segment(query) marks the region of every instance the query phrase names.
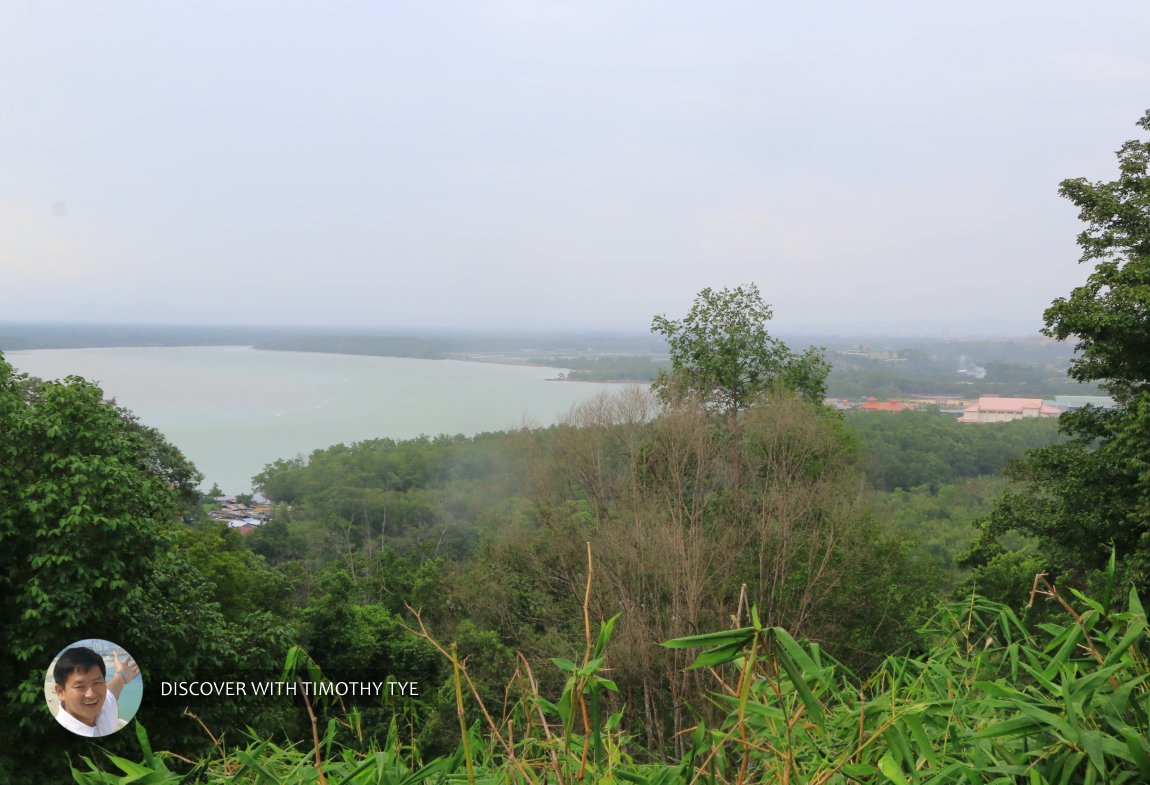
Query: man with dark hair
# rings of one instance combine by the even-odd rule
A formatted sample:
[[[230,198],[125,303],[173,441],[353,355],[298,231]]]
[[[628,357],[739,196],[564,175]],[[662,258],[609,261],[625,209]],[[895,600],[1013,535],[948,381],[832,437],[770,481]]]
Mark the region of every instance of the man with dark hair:
[[[110,681],[106,679],[106,666],[102,657],[89,647],[71,647],[61,654],[53,669],[55,691],[61,705],[55,719],[66,729],[81,736],[97,737],[107,735],[119,729],[117,701],[125,685],[140,673],[134,661],[125,655],[123,660],[115,653],[116,673]]]

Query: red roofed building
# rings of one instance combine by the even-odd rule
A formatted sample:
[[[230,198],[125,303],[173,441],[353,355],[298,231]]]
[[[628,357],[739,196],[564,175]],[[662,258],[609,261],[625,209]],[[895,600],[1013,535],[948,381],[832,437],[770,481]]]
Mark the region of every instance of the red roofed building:
[[[1025,418],[1042,418],[1055,417],[1062,413],[1062,408],[1046,404],[1040,398],[1021,398],[986,396],[981,396],[977,404],[965,408],[958,422],[971,423],[984,423],[1005,422]]]
[[[915,409],[912,405],[906,404],[896,400],[892,400],[884,402],[876,401],[872,399],[860,405],[858,410],[873,411],[877,411],[900,412]]]

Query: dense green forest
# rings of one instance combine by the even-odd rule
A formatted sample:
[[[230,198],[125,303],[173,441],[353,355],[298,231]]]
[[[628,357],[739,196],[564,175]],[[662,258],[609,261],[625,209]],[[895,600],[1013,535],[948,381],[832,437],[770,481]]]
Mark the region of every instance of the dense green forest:
[[[177,646],[164,655],[110,613],[104,621],[163,679],[233,667],[271,667],[292,640],[331,674],[385,670],[424,685],[420,699],[376,707],[367,713],[378,730],[398,720],[424,755],[449,754],[459,738],[451,669],[430,642],[412,637],[413,608],[439,639],[454,641],[479,699],[496,706],[521,662],[529,662],[541,694],[562,694],[566,679],[550,660],[579,661],[585,644],[585,619],[615,618],[609,658],[612,690],[603,705],[632,736],[632,754],[653,761],[685,754],[688,740],[675,731],[700,719],[721,725],[723,710],[708,703],[713,684],[701,673],[685,671],[694,653],[663,648],[660,643],[748,621],[751,606],[763,622],[810,641],[857,673],[870,673],[891,653],[914,648],[936,602],[969,576],[957,561],[971,546],[1006,462],[1059,437],[1052,420],[974,428],[928,412],[838,414],[781,389],[762,402],[723,415],[689,399],[668,405],[652,394],[626,388],[583,405],[561,425],[539,430],[340,445],[269,465],[254,482],[277,505],[273,521],[245,536],[197,515],[189,485],[196,477],[177,453],[123,412],[97,402],[99,392],[78,381],[58,385],[13,381],[38,407],[58,395],[80,395],[84,406],[102,412],[104,424],[144,436],[178,478],[184,497],[167,503],[195,523],[165,523],[161,505],[150,542],[167,542],[164,559],[147,557],[164,576],[184,565],[179,590],[203,609],[194,617],[152,618],[172,641],[185,640],[197,666],[178,665]],[[139,714],[157,745],[208,754],[208,741],[195,723],[159,706]],[[307,730],[301,717],[262,719],[225,705],[196,711],[215,724],[245,723],[265,734]],[[586,594],[588,544],[596,577]],[[476,703],[467,707],[468,724],[482,719]],[[218,631],[192,645],[189,635],[213,629]],[[157,546],[124,545],[145,555]]]
[[[866,689],[891,690],[888,655],[926,651],[941,658],[960,639],[922,635],[922,626],[942,622],[934,608],[971,574],[959,563],[978,535],[975,526],[1005,482],[997,477],[1007,462],[1059,437],[1049,420],[973,428],[934,413],[854,413],[843,416],[782,390],[728,418],[687,400],[668,406],[650,393],[625,389],[586,404],[560,425],[540,430],[339,445],[267,466],[255,482],[277,504],[274,521],[245,536],[205,519],[177,523],[159,507],[150,542],[165,543],[164,557],[143,542],[122,546],[144,554],[160,575],[143,583],[153,593],[180,568],[178,615],[165,617],[162,597],[143,597],[152,624],[163,624],[167,648],[159,652],[109,609],[104,620],[157,678],[197,677],[225,668],[275,667],[294,642],[330,675],[376,671],[420,682],[420,698],[359,708],[361,736],[336,724],[325,739],[333,773],[346,760],[415,775],[419,761],[455,761],[462,778],[455,671],[436,643],[464,664],[468,683],[463,720],[479,749],[485,708],[505,718],[527,710],[526,696],[508,710],[506,689],[530,667],[537,710],[556,695],[554,725],[565,723],[558,698],[574,687],[560,662],[592,664],[581,690],[598,689],[599,715],[624,730],[635,776],[649,776],[656,761],[684,761],[713,736],[681,735],[681,727],[721,728],[740,719],[730,706],[710,701],[716,678],[706,669],[688,670],[698,651],[660,644],[752,622],[818,645],[812,682],[839,695],[839,678],[858,678]],[[214,745],[198,723],[166,706],[144,707],[138,716],[155,747],[214,762],[218,771],[266,756],[266,767],[309,768],[305,752],[259,745],[229,764],[226,750],[245,743],[247,726],[261,739],[307,739],[307,716],[224,705],[193,710],[209,728],[233,728],[227,746]],[[167,502],[172,511],[194,512],[191,469],[159,438],[98,399],[98,391],[78,381],[46,386],[16,379],[9,386],[39,406],[60,396],[79,396],[54,415],[74,423],[73,406],[103,412],[102,426],[138,434],[186,494]],[[587,625],[613,619],[600,666],[586,658]],[[988,613],[987,625],[1018,625],[1003,607]],[[131,754],[136,740],[119,733],[107,746]],[[605,733],[599,766],[622,738]],[[775,685],[801,706],[795,682]],[[152,766],[183,770],[174,758],[154,758]],[[42,654],[52,647],[23,640],[24,650]],[[34,694],[23,698],[29,713],[43,710]],[[34,740],[38,725],[26,722],[19,732]],[[583,744],[575,722],[570,743]],[[850,701],[832,710],[850,716]],[[410,632],[426,624],[427,639]]]
[[[1121,176],[1111,183],[1065,180],[1061,192],[1081,210],[1083,260],[1096,263],[1089,280],[1045,311],[1045,336],[1078,341],[1068,374],[1113,396],[1115,408],[1070,411],[1059,420],[971,426],[931,413],[838,413],[822,404],[832,365],[817,349],[794,350],[765,330],[772,313],[754,286],[702,291],[681,320],[656,315],[651,327],[667,341],[669,363],[648,391],[629,387],[585,404],[554,428],[333,446],[265,467],[254,482],[275,505],[274,519],[245,536],[205,517],[199,475],[174,446],[81,378],[47,382],[18,375],[0,358],[0,583],[1,779],[6,782],[151,783],[629,782],[994,783],[1145,782],[1150,776],[1150,653],[1143,597],[1150,588],[1150,353],[1145,345],[1150,253],[1150,142],[1130,141],[1119,152]],[[129,647],[150,683],[273,671],[289,683],[372,674],[418,684],[418,696],[346,704],[322,698],[255,710],[234,700],[194,706],[146,699],[130,732],[89,741],[61,731],[43,712],[44,665],[65,642],[96,634]]]

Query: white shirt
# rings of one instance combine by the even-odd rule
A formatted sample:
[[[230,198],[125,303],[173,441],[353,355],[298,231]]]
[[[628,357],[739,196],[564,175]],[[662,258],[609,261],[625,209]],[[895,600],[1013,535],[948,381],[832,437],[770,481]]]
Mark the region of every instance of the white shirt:
[[[118,708],[116,699],[112,692],[108,690],[95,726],[89,726],[70,714],[61,706],[55,718],[64,728],[78,735],[88,737],[98,737],[110,734],[119,729],[118,718]]]

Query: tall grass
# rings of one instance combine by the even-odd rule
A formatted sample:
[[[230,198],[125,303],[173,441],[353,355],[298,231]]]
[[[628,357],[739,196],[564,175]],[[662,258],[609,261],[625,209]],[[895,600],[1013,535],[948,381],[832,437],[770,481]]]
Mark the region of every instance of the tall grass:
[[[797,641],[781,628],[761,625],[753,612],[751,626],[668,641],[667,647],[700,649],[692,666],[710,673],[721,722],[680,729],[690,740],[684,757],[660,764],[636,764],[618,713],[605,711],[616,685],[609,678],[611,619],[593,632],[589,618],[583,661],[551,660],[568,677],[561,695],[541,697],[531,667],[524,658],[509,688],[506,707],[495,713],[481,701],[453,647],[435,641],[417,618],[414,633],[432,641],[452,665],[462,739],[454,753],[423,762],[417,750],[401,742],[394,722],[378,742],[361,733],[351,747],[335,742],[339,721],[355,724],[355,716],[327,720],[324,732],[314,714],[312,740],[283,747],[263,738],[205,760],[180,764],[172,753],[153,753],[140,727],[141,763],[113,756],[72,771],[78,785],[201,783],[360,785],[443,783],[521,783],[525,785],[592,783],[666,784],[799,783],[805,785],[987,783],[1057,784],[1150,782],[1150,695],[1146,612],[1133,591],[1119,609],[1071,590],[1069,600],[1038,575],[1033,598],[1061,609],[1065,623],[1047,622],[1031,632],[1009,607],[976,597],[942,606],[924,631],[924,653],[890,658],[867,679],[856,676],[812,643]],[[478,706],[483,721],[469,726],[462,721],[466,705]]]

